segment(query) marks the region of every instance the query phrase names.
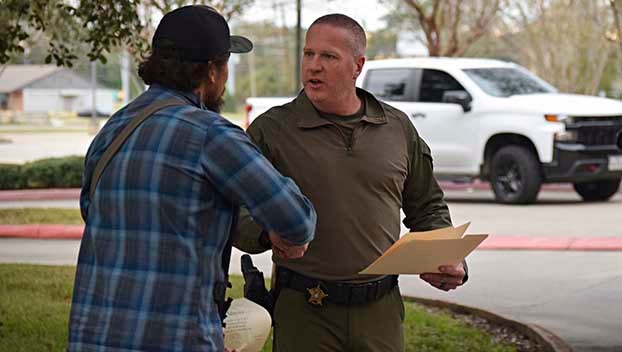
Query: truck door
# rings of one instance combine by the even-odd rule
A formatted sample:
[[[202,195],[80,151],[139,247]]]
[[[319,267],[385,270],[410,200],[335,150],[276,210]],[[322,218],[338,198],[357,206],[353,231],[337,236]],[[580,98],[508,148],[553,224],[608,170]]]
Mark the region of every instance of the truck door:
[[[474,152],[477,143],[477,120],[472,112],[465,112],[461,105],[444,102],[447,92],[466,91],[464,87],[447,72],[434,69],[422,69],[419,84],[416,84],[416,103],[412,104],[412,110],[409,114],[414,124],[428,143],[433,152],[435,169],[438,173],[449,174],[471,174],[479,170],[472,170],[476,156]]]
[[[369,69],[362,86],[384,101],[406,113],[420,134],[431,148],[434,161],[435,172],[441,174],[452,174],[457,175],[477,172],[477,166],[473,166],[475,157],[473,152],[477,139],[475,121],[460,105],[443,102],[445,93],[451,91],[465,91],[461,84],[446,72],[432,69],[400,68]]]

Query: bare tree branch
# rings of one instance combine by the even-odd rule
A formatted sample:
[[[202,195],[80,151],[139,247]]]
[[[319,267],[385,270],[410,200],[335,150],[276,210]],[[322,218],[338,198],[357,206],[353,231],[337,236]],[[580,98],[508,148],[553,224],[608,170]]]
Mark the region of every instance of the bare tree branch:
[[[614,21],[617,33],[617,41],[620,46],[620,53],[622,56],[622,23],[621,25],[622,19],[622,0],[610,0],[610,5],[613,13]]]
[[[459,0],[401,0],[416,12],[416,18],[425,35],[427,48],[430,56],[460,56],[473,44],[484,36],[489,30],[491,25],[500,13],[500,0],[473,0],[468,4]],[[478,10],[474,11],[469,8],[479,4]]]

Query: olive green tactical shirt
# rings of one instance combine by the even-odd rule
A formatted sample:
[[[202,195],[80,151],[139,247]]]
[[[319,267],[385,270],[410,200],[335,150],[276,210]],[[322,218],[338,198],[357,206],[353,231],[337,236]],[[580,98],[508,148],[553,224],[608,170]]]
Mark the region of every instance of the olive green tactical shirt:
[[[452,225],[450,215],[441,190],[433,175],[431,152],[404,113],[378,100],[368,92],[358,89],[357,93],[364,101],[365,106],[359,123],[353,125],[352,135],[350,139],[330,118],[323,118],[313,106],[303,91],[291,103],[272,108],[257,118],[250,126],[247,132],[263,153],[283,175],[292,178],[313,204],[318,214],[316,235],[304,257],[294,260],[285,260],[272,256],[276,264],[317,279],[347,281],[370,281],[378,278],[357,274],[386,251],[400,236],[400,207],[405,211],[404,225],[413,231],[431,230]],[[245,248],[243,243],[259,236],[258,228],[251,226],[247,217],[240,222],[236,247],[253,252],[252,248]]]

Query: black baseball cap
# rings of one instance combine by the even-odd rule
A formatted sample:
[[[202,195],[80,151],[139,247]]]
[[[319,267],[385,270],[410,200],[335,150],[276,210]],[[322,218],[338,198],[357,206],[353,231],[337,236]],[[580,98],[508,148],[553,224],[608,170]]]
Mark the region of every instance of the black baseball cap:
[[[153,52],[164,56],[182,61],[195,62],[206,62],[226,53],[246,53],[252,51],[253,45],[250,40],[242,36],[230,35],[230,30],[225,18],[213,8],[205,5],[191,5],[178,8],[164,15],[157,28],[152,41]]]

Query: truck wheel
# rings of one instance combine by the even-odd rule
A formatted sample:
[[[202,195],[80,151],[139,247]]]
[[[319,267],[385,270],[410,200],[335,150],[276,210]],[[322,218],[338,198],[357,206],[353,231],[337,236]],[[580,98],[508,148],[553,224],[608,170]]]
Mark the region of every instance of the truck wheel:
[[[536,199],[542,183],[542,175],[540,171],[540,165],[534,153],[523,147],[517,146],[507,146],[498,150],[493,156],[491,162],[491,171],[490,178],[496,201],[509,204],[526,204],[533,203]]]
[[[605,201],[612,197],[619,189],[621,180],[621,178],[617,178],[615,179],[611,179],[587,182],[578,182],[573,184],[575,191],[581,196],[584,201],[592,202],[597,201]]]

